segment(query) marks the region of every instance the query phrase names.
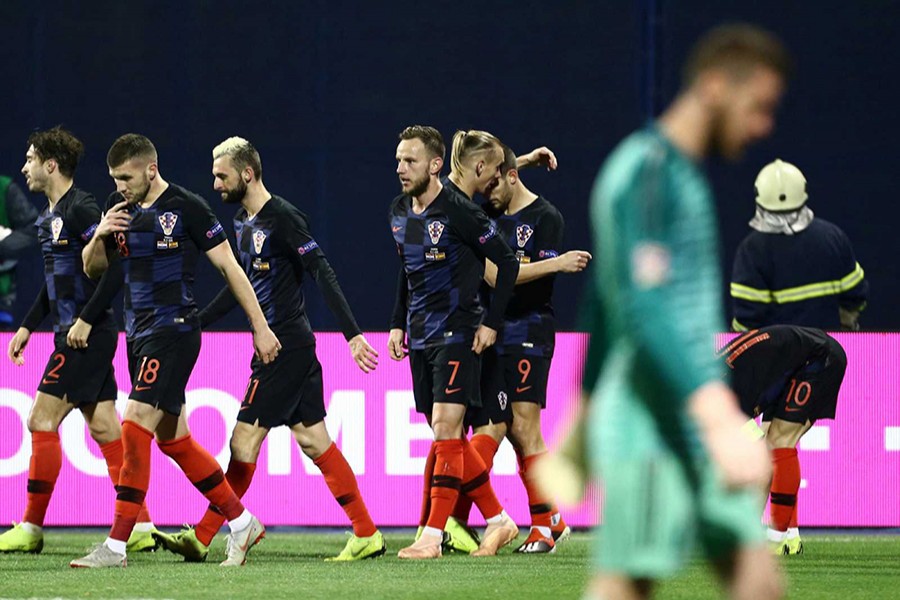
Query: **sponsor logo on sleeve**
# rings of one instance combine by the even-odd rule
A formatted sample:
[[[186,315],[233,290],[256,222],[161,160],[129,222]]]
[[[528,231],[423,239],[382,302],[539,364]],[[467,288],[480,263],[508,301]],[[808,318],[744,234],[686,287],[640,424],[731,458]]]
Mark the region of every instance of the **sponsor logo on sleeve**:
[[[93,224],[81,234],[80,238],[84,241],[89,241],[93,236],[99,224]]]
[[[538,254],[539,258],[553,258],[558,256],[559,255],[557,251],[555,250],[541,250]]]
[[[497,231],[496,227],[492,224],[487,231],[483,235],[479,237],[479,243],[484,244],[488,241],[493,238],[497,235]]]
[[[219,233],[223,231],[223,226],[217,220],[212,228],[206,232],[206,238],[211,239]]]
[[[316,243],[313,239],[305,244],[297,248],[298,253],[302,256],[314,250],[320,246]]]

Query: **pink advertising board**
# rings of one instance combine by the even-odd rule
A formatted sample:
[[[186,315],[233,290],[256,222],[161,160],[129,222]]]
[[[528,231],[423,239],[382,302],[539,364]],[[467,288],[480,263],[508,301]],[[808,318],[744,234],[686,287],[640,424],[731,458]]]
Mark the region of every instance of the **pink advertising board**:
[[[804,484],[799,494],[802,525],[843,526],[900,526],[900,377],[895,358],[900,354],[900,334],[846,334],[836,336],[848,352],[849,366],[835,421],[820,422],[801,443],[801,461]],[[326,424],[358,476],[361,491],[377,524],[388,526],[411,525],[417,521],[421,495],[422,471],[431,437],[427,424],[414,410],[408,363],[388,360],[385,333],[366,334],[382,356],[377,372],[365,375],[355,367],[341,334],[318,334],[318,355],[324,367],[325,395],[329,413]],[[255,477],[244,501],[266,524],[346,526],[346,517],[330,495],[318,470],[301,454],[286,428],[273,429],[264,445]],[[187,391],[188,420],[196,438],[225,466],[228,460],[228,440],[249,375],[250,335],[243,333],[207,333]],[[23,514],[31,441],[25,424],[35,389],[52,348],[52,334],[34,334],[27,349],[25,366],[17,368],[4,358],[0,366],[0,523],[19,520]],[[74,411],[60,429],[64,464],[47,516],[46,525],[105,525],[111,521],[114,495],[100,451],[90,438],[80,414]],[[571,420],[578,393],[587,336],[580,334],[560,334],[550,377],[548,408],[544,413],[544,432],[551,447],[557,444],[564,424]],[[147,499],[154,521],[164,526],[197,521],[206,505],[203,498],[169,460],[154,448],[152,479]],[[519,524],[529,522],[527,504],[512,450],[505,442],[496,460],[492,478],[500,500]],[[564,510],[571,525],[585,526],[597,523],[600,495],[593,490],[581,506]],[[121,413],[129,387],[123,338],[115,361]],[[5,351],[10,334],[0,334],[0,345]]]

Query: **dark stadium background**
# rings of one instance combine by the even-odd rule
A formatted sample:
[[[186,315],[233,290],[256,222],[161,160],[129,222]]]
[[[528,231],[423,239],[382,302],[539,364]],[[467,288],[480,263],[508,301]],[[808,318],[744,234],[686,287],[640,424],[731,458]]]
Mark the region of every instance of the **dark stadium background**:
[[[896,54],[899,3],[873,0],[813,2],[760,0],[750,3],[683,1],[350,2],[114,1],[75,2],[6,0],[0,6],[4,82],[0,112],[0,172],[18,174],[30,130],[62,124],[78,134],[88,148],[75,180],[103,200],[113,187],[105,168],[105,153],[115,136],[130,131],[146,134],[158,147],[164,177],[205,195],[229,230],[233,208],[224,208],[212,188],[210,148],[229,135],[249,138],[262,153],[266,185],[307,212],[363,329],[387,328],[398,262],[384,215],[398,188],[393,157],[397,132],[410,123],[434,124],[449,139],[456,128],[486,128],[521,152],[543,143],[555,149],[562,166],[557,173],[527,172],[525,182],[557,204],[567,219],[566,248],[588,247],[587,198],[598,166],[613,145],[678,90],[677,68],[693,38],[715,23],[743,19],[762,24],[782,36],[794,52],[798,68],[772,138],[752,148],[742,163],[731,167],[712,160],[708,166],[718,201],[726,275],[753,208],[752,184],[759,167],[777,157],[797,163],[808,177],[812,209],[846,229],[871,282],[872,299],[861,323],[867,329],[900,329],[900,282],[894,266],[898,251],[897,107],[900,100]],[[584,276],[563,276],[558,279],[556,302],[561,328],[573,330]],[[21,267],[18,314],[22,315],[41,283],[37,248]],[[313,327],[327,330],[335,325],[316,290],[307,293]],[[223,283],[207,263],[199,273],[198,300],[202,305]],[[241,329],[244,317],[234,312],[221,326]]]

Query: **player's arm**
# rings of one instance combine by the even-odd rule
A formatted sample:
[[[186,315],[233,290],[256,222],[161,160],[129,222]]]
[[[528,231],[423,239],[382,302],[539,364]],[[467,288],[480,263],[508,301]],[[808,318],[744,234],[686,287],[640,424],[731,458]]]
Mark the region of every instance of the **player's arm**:
[[[496,228],[481,209],[473,204],[458,205],[450,221],[462,240],[469,245],[482,260],[490,260],[496,264],[497,268],[496,282],[490,308],[475,336],[473,351],[479,354],[486,348],[494,344],[498,330],[502,325],[507,306],[513,294],[519,269],[519,262]]]
[[[388,344],[391,358],[398,361],[402,360],[408,353],[408,347],[406,341],[406,332],[408,309],[408,281],[405,269],[401,264],[399,272],[396,291],[394,308],[391,318],[389,340]]]
[[[866,307],[869,293],[869,284],[865,277],[864,270],[856,260],[852,247],[848,238],[841,231],[841,263],[844,267],[843,271],[847,273],[840,281],[839,306],[839,316],[842,329],[846,330],[855,331],[859,329],[858,321],[860,314]]]
[[[205,329],[217,321],[225,316],[238,305],[238,303],[227,284],[217,294],[204,308],[199,311],[198,316],[200,323],[201,329]],[[237,261],[239,261],[235,248],[231,247]]]
[[[45,282],[33,303],[18,329],[11,339],[8,345],[8,357],[15,365],[20,366],[24,364],[24,358],[23,354],[30,338],[31,334],[50,313],[50,304],[48,290]]]
[[[774,299],[762,267],[754,257],[754,250],[750,247],[749,240],[744,240],[738,248],[733,266],[730,290],[733,318],[731,325],[733,331],[745,331],[759,327],[770,321],[768,315]]]
[[[526,154],[517,156],[517,169],[541,166],[545,167],[549,170],[556,170],[558,166],[558,162],[554,153],[549,148],[541,146]]]
[[[583,271],[592,257],[590,253],[579,250],[567,251],[562,255],[530,263],[520,264],[516,282],[516,286],[558,273],[575,273]],[[484,279],[491,287],[495,287],[496,283],[497,267],[492,261],[486,259]]]
[[[329,309],[337,320],[341,331],[348,343],[352,357],[362,371],[368,373],[376,368],[378,354],[368,343],[360,329],[339,284],[335,273],[322,250],[312,236],[305,218],[298,214],[285,215],[284,220],[279,223],[282,235],[278,237],[286,243],[286,252],[294,264],[301,267],[313,277]]]
[[[254,345],[259,358],[266,364],[271,363],[276,358],[281,345],[277,338],[270,329],[250,283],[246,275],[237,262],[227,242],[223,241],[205,252],[212,264],[219,270],[235,298],[247,315],[253,331]]]
[[[127,231],[132,217],[127,211],[128,202],[123,200],[111,206],[102,216],[89,242],[82,250],[83,270],[90,279],[98,279],[109,267],[109,257],[113,250],[111,239],[116,233]]]

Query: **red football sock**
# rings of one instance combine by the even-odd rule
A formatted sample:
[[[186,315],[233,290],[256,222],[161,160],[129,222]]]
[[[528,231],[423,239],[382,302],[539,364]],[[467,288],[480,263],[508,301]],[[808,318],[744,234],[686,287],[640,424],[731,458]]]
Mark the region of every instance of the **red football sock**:
[[[127,419],[122,426],[122,434],[123,460],[116,487],[117,495],[114,520],[109,536],[114,540],[127,541],[135,524],[149,486],[151,459],[151,444],[154,433]]]
[[[528,499],[532,527],[546,527],[550,529],[552,516],[558,512],[553,502],[542,493],[533,476],[533,469],[536,462],[546,455],[546,451],[528,456],[519,456],[519,475],[525,487]]]
[[[327,485],[335,498],[350,519],[353,527],[354,533],[357,537],[368,537],[375,534],[377,529],[371,518],[359,491],[356,477],[341,451],[332,443],[326,451],[313,461],[323,474]]]
[[[121,438],[99,446],[107,464],[108,472],[114,487],[117,485],[120,471],[122,465],[124,452]],[[141,506],[140,510],[137,516],[137,522],[143,523],[152,522],[149,512],[144,501]]]
[[[238,461],[232,458],[229,463],[225,476],[228,483],[238,498],[242,498],[251,483],[256,467],[256,463],[247,463]],[[220,529],[225,521],[221,513],[214,505],[210,504],[202,518],[195,528],[195,532],[198,540],[205,545],[209,546],[212,540]]]
[[[435,463],[435,448],[433,443],[430,447],[426,462],[424,473],[423,491],[422,504],[420,514],[419,526],[424,527],[427,523],[431,508],[431,483],[433,475]]]
[[[500,445],[490,436],[483,434],[476,434],[467,443],[471,445],[481,458],[486,470],[489,474],[492,467],[495,455]],[[458,521],[462,523],[467,523],[473,502],[472,498],[466,493],[461,493],[454,508],[452,515]],[[460,491],[465,492],[465,483]]]
[[[62,456],[58,432],[32,432],[32,449],[27,486],[27,504],[23,521],[42,527],[53,490],[61,468]]]
[[[503,509],[496,496],[490,482],[489,471],[475,445],[464,439],[462,440],[464,460],[463,467],[463,483],[460,488],[461,492],[460,497],[464,494],[469,497],[486,519],[499,515]],[[487,437],[493,444],[480,443],[482,449],[496,451],[498,444],[488,436],[474,436],[478,437]],[[493,452],[490,456],[492,463]]]
[[[789,528],[798,528],[798,502],[796,502],[794,506],[794,510],[792,512]]]
[[[223,472],[212,456],[193,439],[190,433],[180,438],[158,443],[160,450],[175,461],[191,482],[228,520],[235,519],[243,513],[244,507],[226,480]]]
[[[435,465],[431,485],[431,508],[428,520],[427,526],[442,530],[445,528],[447,520],[458,496],[464,469],[463,444],[461,439],[453,440],[440,440],[433,442],[435,454]]]
[[[789,527],[796,503],[796,497],[800,483],[800,467],[796,448],[775,448],[773,452],[773,477],[770,492],[770,527],[778,531],[786,531]]]

